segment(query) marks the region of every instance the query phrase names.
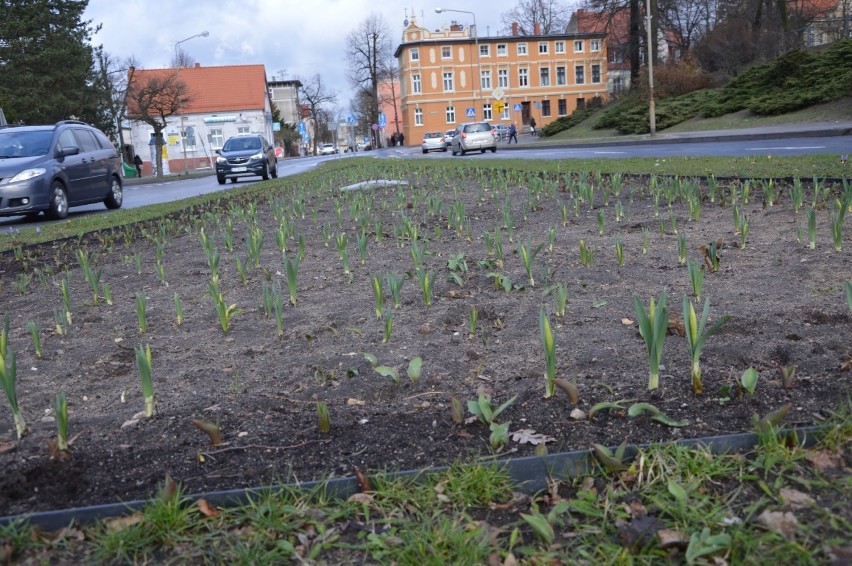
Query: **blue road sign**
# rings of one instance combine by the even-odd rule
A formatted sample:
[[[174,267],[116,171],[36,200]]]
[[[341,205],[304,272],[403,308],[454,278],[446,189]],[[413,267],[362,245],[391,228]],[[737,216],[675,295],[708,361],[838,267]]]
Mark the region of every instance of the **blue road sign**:
[[[306,128],[304,123],[302,122],[300,122],[298,126],[298,131],[300,135],[304,136],[306,133]]]
[[[514,111],[519,112],[522,110],[521,104],[515,104],[513,108]]]
[[[354,124],[357,122],[357,118],[355,116],[349,115],[351,116],[347,116],[346,121],[350,124]]]
[[[466,117],[473,118],[475,118],[476,114],[475,112],[475,108],[471,107],[467,107],[469,108],[466,108]]]
[[[384,113],[380,113],[378,119],[378,125],[381,129],[385,127],[387,122],[386,117]]]

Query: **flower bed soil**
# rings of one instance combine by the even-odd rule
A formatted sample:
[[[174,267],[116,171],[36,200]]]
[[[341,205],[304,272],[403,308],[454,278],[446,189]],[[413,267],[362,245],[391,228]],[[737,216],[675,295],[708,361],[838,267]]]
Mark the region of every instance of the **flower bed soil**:
[[[511,243],[504,231],[504,274],[520,289],[496,290],[490,268],[477,263],[490,257],[481,235],[502,226],[503,197],[492,199],[494,182],[482,174],[456,181],[411,175],[410,186],[364,189],[374,197],[384,236],[378,244],[371,222],[366,263],[361,265],[355,243],[358,227],[348,212],[356,193],[338,193],[345,181],[326,178],[319,197],[305,191],[306,215],[294,219],[306,253],[299,270],[298,303],[285,306],[283,338],[262,309],[262,287],[269,277],[288,295],[271,198],[289,203],[300,180],[258,184],[259,193],[237,200],[240,208],[253,199],[265,238],[260,269],[252,268],[244,285],[235,269],[235,257],[246,262],[245,221],[234,219],[234,252],[226,251],[221,237],[228,210],[215,204],[170,218],[163,256],[167,285],[155,271],[157,224],[149,224],[125,244],[124,230],[23,249],[23,260],[6,251],[0,261],[0,310],[11,317],[9,348],[17,354],[19,404],[31,430],[17,442],[8,405],[0,404],[0,507],[5,515],[151,497],[168,473],[190,493],[350,475],[357,469],[366,471],[415,469],[493,455],[485,424],[452,422],[451,399],[472,400],[485,391],[496,405],[518,396],[497,420],[511,423],[509,431],[549,437],[549,452],[585,449],[593,444],[643,443],[751,430],[753,417],[793,403],[784,425],[816,424],[848,397],[852,322],[841,288],[852,272],[847,235],[842,253],[832,248],[827,210],[818,210],[816,250],[796,241],[797,227],[805,224],[804,211],[795,217],[787,197],[764,209],[759,200],[741,207],[752,223],[747,247],[737,248],[730,206],[704,202],[699,221],[690,221],[686,203],[660,209],[667,228],[663,235],[650,198],[639,196],[648,179],[629,179],[621,200],[628,215],[620,222],[614,220],[615,197],[591,210],[585,205],[563,225],[559,202],[572,202],[565,186],[528,209],[526,182],[509,184],[516,228]],[[720,271],[706,274],[702,296],[711,298],[711,321],[728,312],[734,318],[707,342],[702,358],[705,394],[692,394],[686,338],[672,334],[666,341],[660,390],[648,391],[645,346],[638,334],[632,300],[668,292],[669,312],[679,318],[683,297],[691,292],[687,269],[680,265],[669,213],[687,239],[690,258],[701,259],[698,246],[723,239]],[[601,411],[590,421],[569,416],[574,407],[563,392],[545,400],[539,310],[547,307],[557,344],[558,377],[578,382],[583,412],[601,401],[649,402],[687,427],[674,428],[620,411]],[[409,242],[400,247],[392,234],[403,213],[418,224],[420,237],[428,240],[425,268],[436,275],[432,305],[426,308],[416,281]],[[207,290],[211,275],[197,232],[203,219],[221,254],[219,285],[227,302],[243,309],[223,334]],[[383,343],[383,324],[375,316],[371,277],[388,273],[407,274],[389,342]],[[70,272],[73,321],[65,337],[53,333],[55,308],[63,306],[56,277],[33,280],[22,294],[16,287],[22,272],[47,265]],[[134,417],[143,407],[134,350],[140,344],[151,345],[157,414],[151,419]],[[68,398],[72,447],[67,458],[51,456],[46,442],[54,436],[53,401],[60,389]],[[113,305],[91,303],[92,293],[74,257],[78,246],[90,253],[113,293]],[[346,277],[334,242],[322,235],[325,226],[347,234],[354,276]],[[535,262],[536,287],[529,286],[516,245],[545,243]],[[446,213],[457,200],[464,203],[471,238],[447,229]],[[553,315],[554,295],[543,290],[559,282],[568,285],[568,309],[564,319]],[[761,374],[755,394],[738,396],[735,380],[750,366]],[[449,280],[448,258],[463,253],[468,267],[463,286]],[[215,447],[190,419],[217,422],[225,444]],[[512,441],[496,450],[502,457],[532,455],[535,446]],[[147,295],[148,332],[140,334],[135,305],[137,292]],[[363,352],[400,371],[398,384],[374,371]],[[43,357],[36,359],[27,324],[32,319],[42,331]],[[781,388],[779,365],[797,364],[794,389]],[[316,403],[328,404],[331,432],[318,431]],[[591,267],[580,265],[579,239],[598,250]],[[422,376],[415,384],[405,376],[410,359],[423,358]],[[468,338],[468,311],[475,305],[480,313],[475,337]],[[428,214],[428,199],[443,199],[443,216]],[[624,241],[624,267],[617,267],[614,238]],[[174,294],[183,301],[185,321],[176,325]],[[550,227],[557,228],[553,252],[545,244]],[[340,229],[331,195],[343,203]],[[607,219],[603,236],[598,235],[597,211]],[[643,227],[650,231],[647,254],[642,253]],[[139,276],[132,258],[138,252],[144,262]]]

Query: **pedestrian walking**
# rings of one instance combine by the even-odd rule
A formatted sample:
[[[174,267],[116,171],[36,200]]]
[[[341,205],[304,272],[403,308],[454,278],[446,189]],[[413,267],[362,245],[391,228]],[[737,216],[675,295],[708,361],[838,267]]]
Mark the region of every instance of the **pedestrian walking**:
[[[534,118],[531,118],[530,123],[531,134],[532,136],[536,136],[537,135],[536,130],[536,122]]]
[[[517,137],[517,129],[515,123],[512,123],[509,128],[509,134],[507,144],[510,144],[513,139],[517,145],[518,142]]]
[[[142,178],[142,170],[143,162],[139,154],[136,154],[133,161],[134,164],[137,172],[137,176],[138,178]]]
[[[401,147],[404,146],[404,140],[405,138],[404,133],[400,132],[398,135],[398,142]]]

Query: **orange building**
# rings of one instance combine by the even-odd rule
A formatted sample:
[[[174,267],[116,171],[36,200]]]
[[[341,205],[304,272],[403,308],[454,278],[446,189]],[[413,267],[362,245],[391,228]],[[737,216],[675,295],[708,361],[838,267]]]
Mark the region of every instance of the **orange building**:
[[[542,35],[537,30],[530,36],[519,36],[515,25],[511,36],[478,37],[475,28],[466,28],[455,23],[433,32],[411,22],[403,31],[403,41],[395,51],[400,71],[401,108],[404,134],[409,143],[416,143],[426,131],[444,131],[455,128],[459,123],[481,120],[507,125],[515,122],[521,132],[534,119],[538,128],[561,116],[568,115],[594,97],[605,98],[607,93],[607,57],[604,32],[573,33]]]

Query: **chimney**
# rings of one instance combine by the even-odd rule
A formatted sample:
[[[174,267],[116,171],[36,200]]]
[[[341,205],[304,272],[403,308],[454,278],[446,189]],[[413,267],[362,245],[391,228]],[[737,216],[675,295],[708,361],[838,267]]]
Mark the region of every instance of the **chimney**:
[[[541,26],[539,22],[534,22],[534,30],[533,32],[535,36],[541,35]]]
[[[518,36],[519,34],[518,22],[513,22],[512,25],[512,36]]]
[[[201,67],[200,63],[196,62],[194,66],[195,68],[199,68]]]

